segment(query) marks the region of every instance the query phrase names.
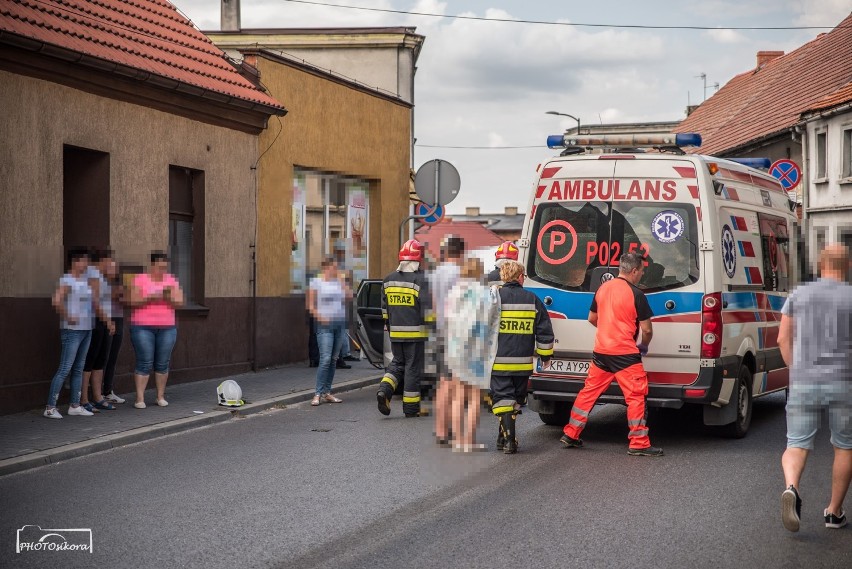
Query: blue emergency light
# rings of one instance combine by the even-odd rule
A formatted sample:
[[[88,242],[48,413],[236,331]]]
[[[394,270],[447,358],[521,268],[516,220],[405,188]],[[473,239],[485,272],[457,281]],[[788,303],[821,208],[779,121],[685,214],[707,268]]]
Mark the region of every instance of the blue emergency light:
[[[749,167],[757,169],[768,169],[771,165],[771,160],[768,158],[726,158],[729,160],[743,165]]]
[[[697,133],[651,134],[636,133],[636,134],[571,135],[565,134],[547,136],[547,146],[552,149],[570,147],[607,147],[612,148],[673,147],[686,147],[690,146],[699,147],[702,143],[701,135]]]

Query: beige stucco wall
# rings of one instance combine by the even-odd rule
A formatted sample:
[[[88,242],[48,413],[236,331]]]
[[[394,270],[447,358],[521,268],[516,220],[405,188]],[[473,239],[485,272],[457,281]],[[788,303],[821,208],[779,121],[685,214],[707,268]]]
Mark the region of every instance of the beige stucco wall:
[[[285,105],[289,112],[280,122],[273,120],[260,137],[260,151],[268,150],[260,159],[259,178],[258,296],[285,296],[290,292],[291,224],[293,173],[294,166],[332,173],[356,176],[370,181],[369,198],[370,217],[369,270],[371,277],[383,276],[397,265],[396,255],[399,244],[399,224],[408,214],[408,193],[410,160],[411,108],[281,63],[261,57],[256,60],[263,82],[270,94]]]
[[[168,248],[168,165],[177,165],[205,171],[205,297],[251,296],[251,244],[255,238],[254,179],[252,168],[257,158],[257,136],[214,126],[129,103],[120,102],[42,80],[0,71],[0,196],[0,284],[0,296],[42,296],[50,294],[62,269],[63,199],[63,143],[110,153],[110,240],[119,260],[144,264],[149,250]]]

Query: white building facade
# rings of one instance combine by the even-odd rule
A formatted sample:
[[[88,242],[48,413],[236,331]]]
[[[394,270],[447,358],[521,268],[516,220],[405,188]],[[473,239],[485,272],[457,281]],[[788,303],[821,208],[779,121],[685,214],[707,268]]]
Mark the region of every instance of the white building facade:
[[[804,200],[804,218],[809,229],[809,246],[812,262],[824,246],[830,243],[843,243],[852,248],[852,83],[839,92],[827,98],[821,107],[806,111],[802,116],[805,131]]]

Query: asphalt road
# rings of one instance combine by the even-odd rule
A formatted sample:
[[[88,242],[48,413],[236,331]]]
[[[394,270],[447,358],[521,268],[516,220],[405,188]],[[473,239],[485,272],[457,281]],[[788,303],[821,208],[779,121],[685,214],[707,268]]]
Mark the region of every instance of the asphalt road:
[[[510,457],[493,451],[463,456],[433,446],[430,419],[402,419],[397,402],[394,415],[386,419],[376,412],[372,389],[345,394],[345,403],[314,408],[303,404],[0,478],[0,567],[297,567],[301,568],[424,567],[655,567],[848,567],[852,558],[852,529],[824,529],[821,515],[829,493],[831,448],[822,436],[803,479],[803,528],[795,535],[781,528],[778,499],[784,486],[778,461],[784,445],[783,396],[757,401],[751,433],[744,440],[726,440],[703,432],[694,417],[671,413],[654,416],[650,422],[652,441],[666,449],[665,458],[627,457],[625,409],[617,406],[597,407],[584,436],[587,448],[563,450],[558,443],[559,429],[545,426],[530,412],[519,417],[522,452]],[[15,552],[16,530],[29,523],[46,528],[92,528],[93,552]],[[493,445],[496,421],[485,415],[480,439]]]

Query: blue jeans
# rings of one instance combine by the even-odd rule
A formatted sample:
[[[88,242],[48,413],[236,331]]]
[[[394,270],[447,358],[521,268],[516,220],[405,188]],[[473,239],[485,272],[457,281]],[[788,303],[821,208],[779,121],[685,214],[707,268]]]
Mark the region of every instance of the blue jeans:
[[[166,327],[130,325],[130,332],[131,341],[136,355],[135,375],[149,376],[152,369],[159,374],[167,374],[169,370],[170,357],[177,338],[177,330],[176,326]]]
[[[322,395],[330,393],[336,367],[336,364],[346,332],[345,326],[342,322],[327,324],[316,323],[316,334],[320,357],[317,371],[316,390],[316,395]]]
[[[58,397],[65,379],[70,373],[71,393],[70,403],[75,406],[79,404],[81,397],[81,392],[83,368],[91,339],[92,330],[74,330],[62,329],[60,333],[61,345],[61,353],[59,366],[51,382],[47,407],[56,407]]]

